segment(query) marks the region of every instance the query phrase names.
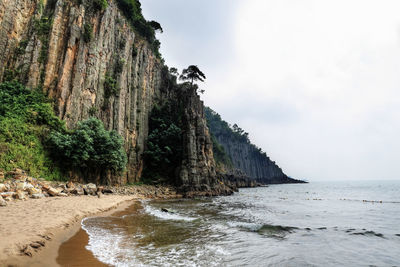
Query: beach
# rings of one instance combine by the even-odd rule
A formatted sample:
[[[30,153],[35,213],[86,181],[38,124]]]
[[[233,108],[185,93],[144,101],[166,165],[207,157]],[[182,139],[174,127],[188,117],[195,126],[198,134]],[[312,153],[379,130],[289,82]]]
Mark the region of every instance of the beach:
[[[0,208],[0,266],[55,266],[59,265],[56,260],[60,246],[72,237],[79,233],[78,238],[81,242],[81,253],[85,253],[84,246],[87,244],[88,238],[85,232],[81,228],[81,222],[83,218],[95,216],[108,216],[126,209],[133,204],[136,200],[159,198],[172,198],[181,197],[170,190],[163,187],[141,186],[119,187],[120,194],[102,195],[100,197],[88,195],[61,197],[49,197],[38,199],[29,199],[24,201],[20,200],[10,201],[7,206]],[[88,250],[85,258],[89,264],[92,260],[98,267],[99,263]],[[75,262],[72,258],[69,264]]]
[[[1,207],[0,212],[1,217],[0,226],[0,265],[27,266],[41,266],[45,263],[52,265],[56,264],[55,260],[58,252],[58,247],[76,233],[80,228],[80,223],[82,218],[101,214],[111,210],[114,212],[119,209],[123,209],[138,197],[134,196],[112,195],[105,195],[100,198],[92,196],[57,197],[53,198],[33,199],[26,201],[11,202],[7,207]]]

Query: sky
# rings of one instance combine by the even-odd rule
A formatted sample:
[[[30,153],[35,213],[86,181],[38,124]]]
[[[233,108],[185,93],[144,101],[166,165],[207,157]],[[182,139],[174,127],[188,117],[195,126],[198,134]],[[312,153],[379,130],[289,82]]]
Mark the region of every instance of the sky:
[[[189,65],[197,65],[207,76],[207,81],[199,86],[206,91],[202,97],[203,101],[231,124],[236,123],[250,134],[251,141],[261,148],[291,177],[313,181],[336,180],[400,180],[400,15],[400,1],[396,0],[204,0],[142,0],[143,13],[148,20],[155,20],[161,23],[165,33],[157,35],[161,42],[161,52],[168,66],[181,70]]]

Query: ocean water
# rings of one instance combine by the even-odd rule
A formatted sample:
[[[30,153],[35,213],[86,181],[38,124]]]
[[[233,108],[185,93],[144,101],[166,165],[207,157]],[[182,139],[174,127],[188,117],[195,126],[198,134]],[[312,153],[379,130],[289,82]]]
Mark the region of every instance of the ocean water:
[[[119,217],[105,217],[86,219],[82,223],[90,238],[87,248],[100,260],[113,266],[400,266],[400,182],[342,182],[328,183],[316,182],[311,184],[273,185],[266,187],[243,189],[231,196],[204,199],[157,201],[137,203],[129,214]],[[161,212],[161,208],[173,209],[174,213]]]

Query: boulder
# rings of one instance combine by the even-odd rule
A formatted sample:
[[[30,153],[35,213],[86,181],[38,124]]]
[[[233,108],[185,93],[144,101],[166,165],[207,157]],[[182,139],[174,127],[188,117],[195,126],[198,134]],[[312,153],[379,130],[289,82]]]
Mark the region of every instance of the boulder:
[[[51,196],[57,196],[60,192],[60,191],[52,187],[49,187],[49,190],[48,188],[47,193]]]
[[[1,197],[0,198],[0,206],[7,206],[7,202]]]
[[[59,196],[65,197],[69,196],[65,193],[62,192],[57,195]]]
[[[10,197],[5,197],[4,200],[8,202],[12,201],[13,199],[13,198],[9,196]]]
[[[83,188],[79,186],[72,189],[69,189],[69,193],[77,195],[84,195],[85,193]]]
[[[16,188],[16,190],[22,190],[22,191],[26,189],[27,187],[27,183],[23,182],[18,182]]]
[[[48,183],[42,182],[39,184],[41,185],[43,190],[47,190],[46,191],[50,189],[51,187]]]
[[[115,192],[113,190],[109,188],[105,188],[105,190],[104,188],[102,192],[105,194],[112,194]]]
[[[44,198],[46,196],[42,193],[36,193],[38,194],[33,194],[32,193],[31,198],[36,199]]]
[[[7,191],[7,189],[5,184],[0,184],[0,193]]]
[[[58,188],[61,188],[61,191],[65,191],[64,190],[66,191],[67,187],[66,184],[60,184],[59,183]]]
[[[4,193],[0,193],[1,198],[2,197],[5,198],[12,197],[10,198],[15,197],[13,196],[17,193],[13,192],[2,192]]]
[[[83,188],[85,192],[85,194],[90,195],[91,195],[95,196],[97,191],[97,188],[95,184],[91,183],[88,184],[83,186]]]
[[[31,187],[26,190],[30,195],[37,194],[41,194],[42,192],[41,190],[34,187]]]
[[[15,198],[21,200],[26,200],[26,193],[22,191],[18,190],[16,193]]]
[[[75,188],[75,186],[73,182],[71,181],[69,181],[66,185],[67,188],[72,188],[70,189]]]

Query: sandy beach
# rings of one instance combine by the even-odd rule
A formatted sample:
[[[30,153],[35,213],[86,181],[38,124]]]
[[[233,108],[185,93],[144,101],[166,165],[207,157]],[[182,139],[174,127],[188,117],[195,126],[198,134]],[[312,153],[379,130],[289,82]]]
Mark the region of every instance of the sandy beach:
[[[59,265],[56,261],[59,247],[66,241],[77,234],[80,229],[80,223],[82,218],[95,215],[99,215],[106,216],[117,211],[126,209],[136,199],[140,197],[133,195],[128,196],[118,195],[104,195],[100,198],[93,196],[79,196],[46,198],[12,202],[8,206],[0,208],[0,266],[55,266]],[[84,244],[85,233],[81,233],[81,240]]]

